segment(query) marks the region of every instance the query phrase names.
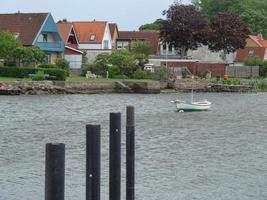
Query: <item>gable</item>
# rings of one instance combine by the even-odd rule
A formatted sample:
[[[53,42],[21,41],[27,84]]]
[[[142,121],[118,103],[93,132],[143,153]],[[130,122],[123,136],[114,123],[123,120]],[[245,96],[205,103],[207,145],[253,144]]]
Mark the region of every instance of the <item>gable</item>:
[[[6,31],[18,35],[18,39],[22,42],[23,45],[28,45],[26,46],[32,45],[36,37],[40,30],[48,15],[48,13],[13,13],[11,14],[0,14],[0,31]]]
[[[58,32],[58,30],[55,22],[51,14],[49,14],[49,15],[43,26],[41,30],[43,32]]]
[[[92,22],[73,22],[74,28],[78,37],[79,43],[97,44],[102,43],[106,28],[107,23],[105,22],[94,21]]]
[[[246,47],[259,47],[259,44],[258,44],[253,40],[249,38],[246,40]]]

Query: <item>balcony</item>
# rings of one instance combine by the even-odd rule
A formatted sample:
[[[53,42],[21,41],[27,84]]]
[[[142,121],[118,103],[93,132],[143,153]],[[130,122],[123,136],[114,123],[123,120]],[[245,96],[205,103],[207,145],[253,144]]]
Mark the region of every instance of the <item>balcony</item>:
[[[35,46],[37,46],[43,50],[46,51],[59,52],[63,52],[65,47],[64,42],[60,41],[58,42],[46,42],[48,43],[42,42],[37,42],[36,41]]]

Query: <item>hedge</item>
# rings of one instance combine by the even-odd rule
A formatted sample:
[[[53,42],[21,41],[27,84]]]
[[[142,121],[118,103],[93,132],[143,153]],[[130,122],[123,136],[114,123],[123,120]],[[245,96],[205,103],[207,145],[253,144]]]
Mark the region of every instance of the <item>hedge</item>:
[[[5,77],[25,78],[29,77],[29,74],[37,74],[38,71],[43,71],[45,75],[46,74],[49,74],[49,77],[45,78],[48,80],[66,80],[66,78],[67,76],[65,71],[61,69],[47,68],[48,69],[40,68],[34,68],[26,67],[22,68],[14,67],[0,67],[0,76]]]

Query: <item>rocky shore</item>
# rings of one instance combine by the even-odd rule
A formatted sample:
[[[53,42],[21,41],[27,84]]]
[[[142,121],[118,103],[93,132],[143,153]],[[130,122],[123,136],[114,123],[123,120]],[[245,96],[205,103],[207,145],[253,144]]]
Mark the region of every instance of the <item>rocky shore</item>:
[[[84,94],[107,93],[147,93],[145,94],[154,93],[160,93],[162,89],[166,89],[170,88],[180,92],[188,92],[193,89],[197,92],[255,92],[255,88],[251,86],[239,85],[228,85],[213,83],[209,81],[205,80],[179,80],[174,83],[162,83],[155,81],[127,81],[105,82],[75,82],[53,81],[17,81],[5,84],[5,88],[0,89],[0,95],[15,95],[24,94],[28,95],[51,94]]]

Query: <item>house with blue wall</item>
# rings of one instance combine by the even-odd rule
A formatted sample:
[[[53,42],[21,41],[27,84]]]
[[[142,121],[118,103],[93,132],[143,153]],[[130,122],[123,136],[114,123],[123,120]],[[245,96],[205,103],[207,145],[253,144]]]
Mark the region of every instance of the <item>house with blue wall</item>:
[[[6,14],[0,14],[0,32],[3,31],[10,32],[25,46],[36,46],[43,50],[47,55],[47,62],[52,64],[55,63],[58,58],[62,58],[65,47],[64,42],[57,28],[55,21],[50,13],[22,13],[18,13]]]

